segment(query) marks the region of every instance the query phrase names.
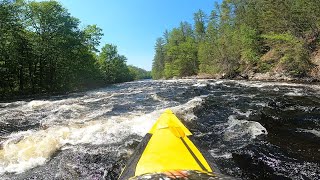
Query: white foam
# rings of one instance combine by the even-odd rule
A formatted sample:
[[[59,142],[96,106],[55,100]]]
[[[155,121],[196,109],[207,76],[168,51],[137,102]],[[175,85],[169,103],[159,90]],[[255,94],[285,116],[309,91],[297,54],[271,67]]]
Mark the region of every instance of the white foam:
[[[279,91],[280,89],[277,87],[272,90],[276,91]]]
[[[304,96],[304,94],[296,91],[294,92],[290,92],[284,94],[287,96]]]
[[[197,83],[191,86],[196,87],[206,87],[207,85],[208,84],[201,83]]]
[[[112,110],[112,106],[107,106],[105,105],[103,109],[90,112],[91,113],[86,114],[86,117],[82,119],[84,120],[81,122],[89,121],[97,118],[105,114],[106,113],[111,112]]]
[[[62,111],[77,110],[82,110],[86,109],[86,107],[81,105],[75,104],[67,105],[66,104],[58,106],[57,111]]]
[[[63,126],[52,126],[52,122],[47,129],[36,131],[23,131],[9,135],[3,145],[3,149],[0,150],[0,174],[7,172],[20,173],[26,170],[46,163],[57,150],[67,148],[72,148],[77,145],[82,144],[109,144],[122,142],[127,137],[133,134],[144,136],[152,126],[164,110],[163,108],[146,114],[142,112],[137,112],[134,114],[128,114],[121,116],[113,116],[103,120],[99,120],[77,123],[80,120],[76,119],[70,121]],[[202,97],[196,97],[185,104],[174,107],[172,107],[172,110],[181,116],[184,120],[189,120],[194,119],[193,108],[202,102]],[[65,111],[74,111],[81,110],[86,107],[75,104],[70,105],[63,105],[54,110],[58,112]],[[49,119],[53,120],[51,116]]]
[[[165,100],[164,99],[160,97],[156,94],[152,94],[149,96],[151,96],[153,100],[161,102]]]
[[[3,144],[3,148],[0,152],[0,173],[9,172],[20,173],[26,170],[45,163],[52,155],[55,152],[66,144],[76,145],[79,144],[106,144],[119,142],[131,134],[135,134],[144,135],[154,122],[156,112],[142,117],[129,118],[131,117],[125,117],[121,120],[115,118],[107,121],[100,121],[90,122],[84,125],[71,125],[68,127],[50,127],[47,129],[34,132],[30,131],[22,132],[16,134],[12,134],[9,139]],[[125,119],[128,121],[123,121]]]
[[[29,160],[25,161],[20,161],[19,164],[10,164],[4,168],[0,166],[0,174],[2,174],[6,172],[15,173],[19,174],[20,173],[24,172],[25,170],[30,169],[37,166],[44,164],[46,162],[46,158],[40,157],[36,158],[30,158]]]
[[[263,102],[258,102],[260,103],[255,103],[256,106],[268,107],[268,104]]]
[[[227,81],[223,80],[216,80],[215,82],[211,82],[210,85],[218,85],[223,83]]]
[[[248,117],[252,114],[252,110],[249,110],[244,113],[237,109],[234,109],[233,111],[238,114],[244,116]]]
[[[50,112],[49,115],[44,118],[41,119],[41,124],[44,125],[48,126],[49,125],[62,124],[60,123],[65,124],[79,122],[83,122],[87,120],[88,115],[90,115],[90,113],[86,114],[82,113],[88,111],[88,108],[84,106],[77,104],[65,104],[61,105],[57,104],[58,105],[52,105],[49,110],[49,108],[46,110]]]
[[[32,100],[34,101],[30,101],[27,105],[29,108],[34,109],[40,108],[45,106],[49,104],[50,102],[51,101],[43,100],[45,101],[37,100]]]
[[[3,143],[3,149],[0,150],[0,171],[5,172],[11,172],[20,173],[26,170],[45,163],[47,159],[63,145],[61,139],[67,138],[70,132],[68,128],[51,128],[47,130],[43,130],[36,132],[30,131],[20,132],[9,136],[12,137]]]
[[[100,101],[104,99],[106,99],[110,97],[111,97],[110,95],[109,97],[97,98],[91,98],[83,100],[83,102],[88,103],[96,102]]]
[[[0,108],[4,108],[10,105],[10,103],[0,103]]]
[[[252,81],[233,81],[241,85],[249,87],[257,87],[259,88],[269,86],[295,86],[293,87],[297,86],[300,86],[300,84],[289,83],[283,82],[268,82]]]
[[[4,142],[2,151],[0,149],[0,173],[9,172],[20,173],[26,170],[45,163],[57,151],[67,144],[75,145],[80,144],[106,144],[119,142],[129,135],[134,133],[131,129],[131,125],[137,123],[137,120],[133,119],[129,123],[122,120],[116,120],[115,118],[107,121],[99,121],[91,122],[81,125],[74,124],[67,127],[50,127],[46,130],[18,132],[20,133],[10,135],[8,140]]]
[[[281,162],[281,160],[268,156],[264,156],[263,158],[265,163],[269,164],[268,165],[268,166],[273,167],[279,167],[279,165]]]
[[[257,88],[265,87],[270,86],[268,87],[277,86],[295,87],[298,88],[305,87],[313,89],[318,91],[320,90],[320,86],[315,84],[306,84],[296,83],[278,82],[270,82],[252,81],[232,81],[234,82],[247,87],[259,87]],[[277,91],[278,90],[277,87],[273,90]]]
[[[127,89],[127,91],[123,92],[114,92],[112,95],[112,97],[120,96],[125,95],[131,95],[143,93],[143,91],[142,90],[132,89],[134,90]]]
[[[209,150],[209,152],[211,155],[212,156],[216,158],[221,158],[228,159],[232,158],[232,153],[227,152],[223,152],[223,154],[220,149],[211,149],[213,150]]]
[[[182,120],[190,121],[195,120],[197,117],[194,115],[193,110],[195,107],[201,105],[203,101],[203,98],[208,96],[200,96],[192,99],[185,104],[174,107],[171,108],[173,112],[179,116],[180,117],[184,119]]]
[[[298,132],[304,132],[313,134],[318,137],[320,137],[320,130],[311,129],[313,130],[305,129],[298,129]]]
[[[254,121],[240,120],[236,119],[234,115],[231,115],[230,117],[229,115],[228,126],[225,132],[224,133],[224,140],[230,141],[230,140],[238,138],[244,136],[248,135],[253,139],[260,135],[265,134],[265,135],[268,134],[268,133],[265,127],[264,127],[259,123]]]

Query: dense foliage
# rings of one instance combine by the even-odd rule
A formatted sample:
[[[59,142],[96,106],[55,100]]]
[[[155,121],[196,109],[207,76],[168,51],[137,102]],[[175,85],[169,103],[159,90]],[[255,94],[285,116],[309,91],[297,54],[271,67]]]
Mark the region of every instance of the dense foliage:
[[[183,21],[180,26],[164,33],[163,37],[157,39],[155,47],[155,53],[153,64],[152,75],[154,79],[178,77],[201,74],[222,75],[226,77],[233,77],[239,74],[251,72],[253,73],[274,71],[275,72],[281,72],[295,76],[304,76],[312,66],[310,59],[311,53],[316,49],[319,44],[320,24],[320,5],[319,0],[225,0],[220,4],[216,4],[214,9],[209,16],[200,10],[194,14],[194,20],[193,25]]]
[[[2,98],[6,95],[62,92],[104,85],[109,83],[113,83],[129,81],[140,77],[140,74],[133,77],[129,67],[126,64],[126,57],[118,54],[116,46],[110,44],[106,44],[99,53],[98,47],[103,34],[101,29],[95,25],[90,25],[82,29],[79,27],[80,21],[74,17],[56,1],[43,1],[39,2],[33,1],[28,2],[21,0],[14,1],[4,0],[0,0],[0,94]]]
[[[130,73],[131,77],[135,80],[146,79],[150,79],[152,78],[151,73],[150,71],[147,71],[141,68],[136,67],[131,65],[128,66]]]

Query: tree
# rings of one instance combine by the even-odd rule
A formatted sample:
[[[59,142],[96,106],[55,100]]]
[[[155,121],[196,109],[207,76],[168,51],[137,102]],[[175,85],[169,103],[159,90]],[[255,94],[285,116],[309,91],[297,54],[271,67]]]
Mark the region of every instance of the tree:
[[[165,58],[164,75],[167,79],[175,76],[187,76],[196,74],[198,70],[198,65],[199,65],[197,57],[197,46],[195,40],[194,33],[191,24],[185,22],[181,22],[179,28],[174,28],[169,34],[168,38],[168,42],[165,46]]]
[[[102,35],[103,37],[102,29],[98,27],[96,26],[98,25],[88,25],[84,30],[84,35],[86,39],[86,46],[88,46],[90,51],[97,52],[98,52],[97,46],[99,46]]]
[[[158,38],[156,42],[155,49],[155,55],[153,61],[152,68],[152,77],[155,79],[159,79],[163,77],[164,76],[165,60],[165,54],[164,43],[165,43],[163,38]]]
[[[26,85],[25,78],[25,72],[27,63],[32,59],[32,56],[30,44],[27,38],[27,33],[24,29],[22,20],[18,18],[21,10],[17,5],[9,1],[1,1],[0,4],[0,68],[0,93],[8,92],[12,92],[19,91],[21,94]]]
[[[206,25],[207,17],[205,13],[201,10],[197,10],[199,11],[195,13],[194,16],[195,31],[196,37],[197,42],[203,41],[205,37],[206,29]]]
[[[194,39],[190,37],[188,37],[185,42],[181,43],[178,48],[177,51],[178,54],[176,58],[173,63],[174,65],[174,75],[181,77],[186,76],[196,75],[198,71],[198,65],[199,65],[197,56],[198,52],[197,44],[196,44]]]
[[[265,72],[269,71],[286,73],[290,75],[305,75],[311,69],[310,55],[316,50],[319,45],[320,39],[320,6],[317,0],[225,0],[220,3],[215,3],[215,8],[208,18],[204,12],[200,10],[194,13],[194,29],[192,29],[192,25],[186,22],[181,22],[179,27],[174,28],[170,31],[165,31],[164,38],[164,65],[153,65],[153,72],[158,72],[157,67],[164,67],[163,74],[156,74],[154,78],[164,77],[169,78],[176,76],[187,76],[199,73],[212,74],[222,74],[226,77],[234,77],[239,74],[243,73],[260,72]],[[155,57],[159,58],[159,54],[157,51]]]
[[[150,79],[151,77],[151,72],[131,65],[128,66],[131,76],[132,76],[134,80],[146,79]]]
[[[199,64],[200,62],[199,69],[200,73],[211,74],[215,74],[219,73],[221,68],[220,67],[218,63],[218,54],[220,53],[218,47],[218,33],[219,27],[218,23],[219,21],[217,13],[214,9],[211,13],[210,19],[208,23],[208,26],[205,33],[205,37],[203,41],[199,43],[199,48],[198,52]]]
[[[0,2],[0,91],[1,97],[17,94],[29,94],[46,93],[63,92],[99,86],[109,83],[121,82],[132,80],[126,62],[126,58],[118,54],[115,46],[111,46],[104,51],[110,54],[105,55],[106,62],[100,63],[104,55],[103,52],[100,58],[97,54],[101,37],[103,34],[101,29],[95,25],[90,25],[81,30],[79,27],[80,21],[71,15],[61,4],[56,1],[43,1],[39,2],[33,1],[28,2],[23,0],[13,1],[5,0]]]
[[[126,64],[126,57],[118,54],[117,46],[110,44],[105,44],[107,45],[103,46],[101,52],[99,56],[99,62],[101,70],[104,72],[104,78],[105,82],[110,83],[118,83],[132,80],[134,79],[130,76],[127,75],[130,74],[129,70]]]

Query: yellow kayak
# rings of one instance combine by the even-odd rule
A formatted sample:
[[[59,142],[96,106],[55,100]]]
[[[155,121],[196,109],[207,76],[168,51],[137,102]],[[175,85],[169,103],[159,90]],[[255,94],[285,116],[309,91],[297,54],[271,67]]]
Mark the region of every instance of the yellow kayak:
[[[163,113],[140,143],[126,165],[119,178],[120,180],[124,180],[148,174],[158,174],[176,171],[174,172],[194,171],[212,174],[212,169],[204,157],[194,144],[188,137],[192,136],[192,134],[181,122],[174,114],[171,110],[168,109]]]

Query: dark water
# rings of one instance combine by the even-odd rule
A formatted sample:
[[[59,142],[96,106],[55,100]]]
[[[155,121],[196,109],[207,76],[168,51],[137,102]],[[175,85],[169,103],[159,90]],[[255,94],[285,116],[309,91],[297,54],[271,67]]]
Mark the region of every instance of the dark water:
[[[220,173],[233,177],[243,179],[320,179],[320,86],[299,84],[235,81],[185,80],[177,81],[146,81],[120,84],[93,91],[62,96],[49,99],[28,101],[20,101],[9,103],[0,103],[0,133],[1,139],[0,162],[0,173],[1,179],[116,179],[136,146],[164,109],[171,108],[193,133],[197,142],[203,150],[209,153],[209,160],[213,162]]]

